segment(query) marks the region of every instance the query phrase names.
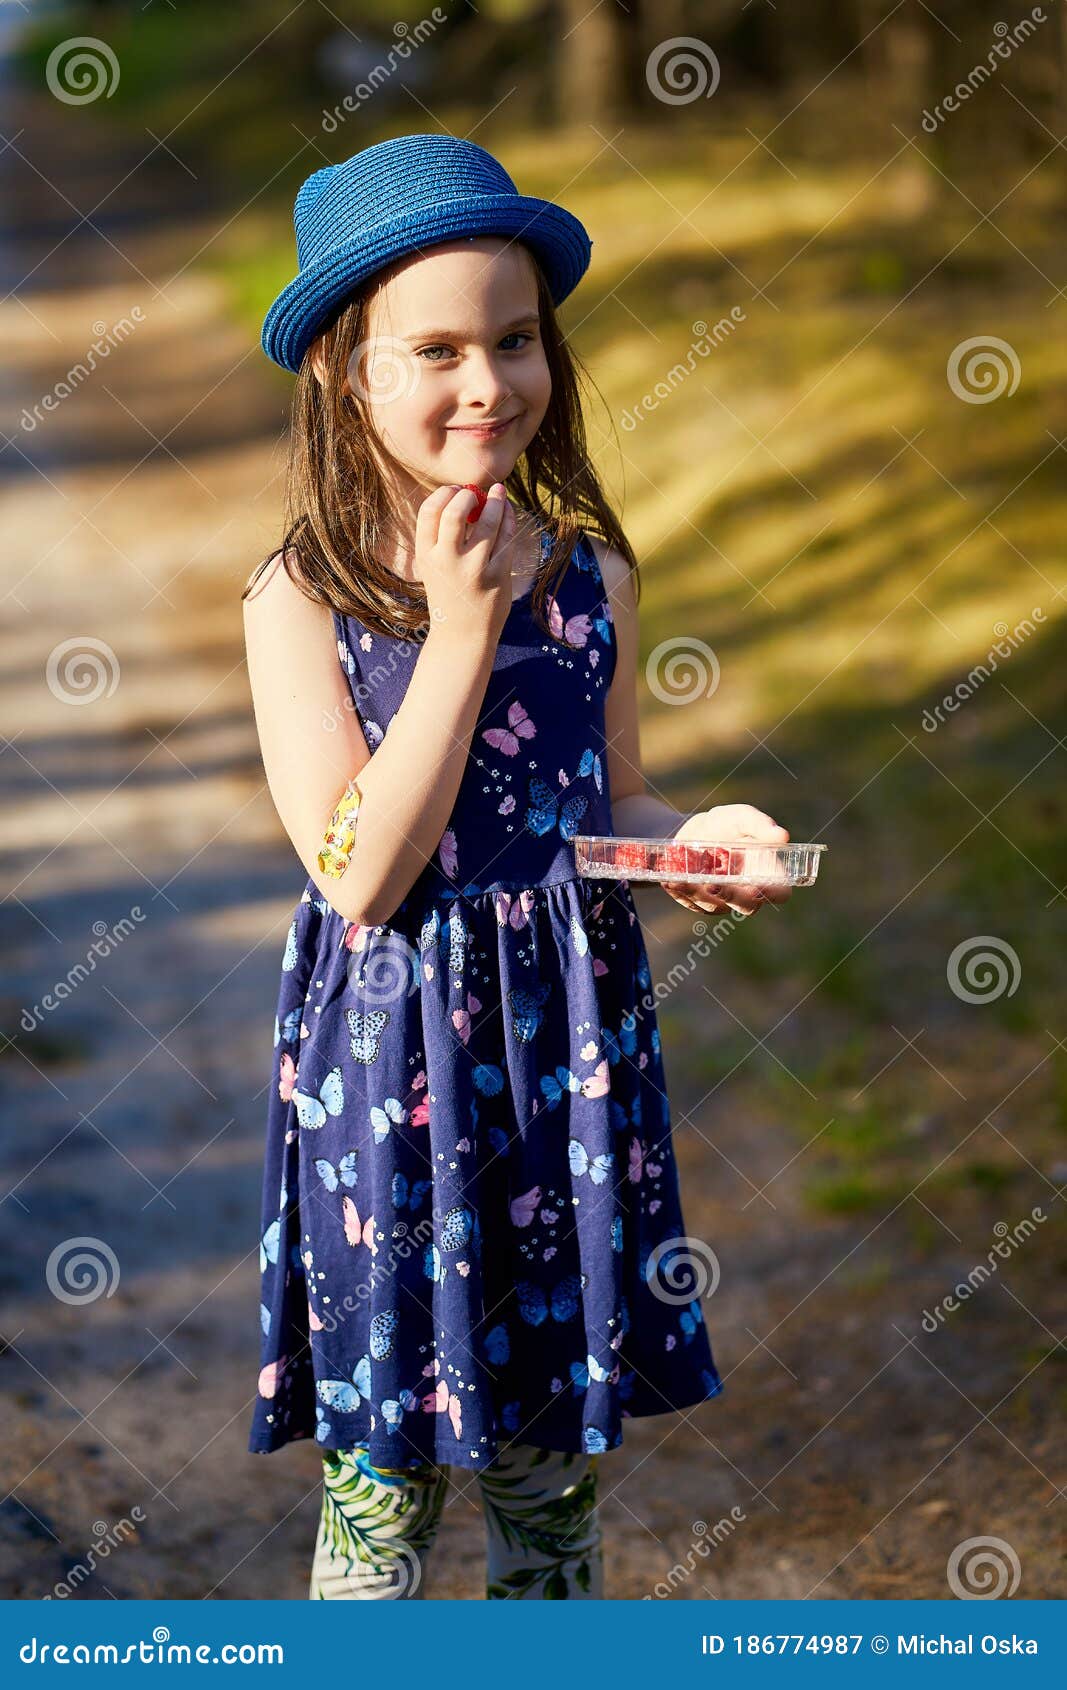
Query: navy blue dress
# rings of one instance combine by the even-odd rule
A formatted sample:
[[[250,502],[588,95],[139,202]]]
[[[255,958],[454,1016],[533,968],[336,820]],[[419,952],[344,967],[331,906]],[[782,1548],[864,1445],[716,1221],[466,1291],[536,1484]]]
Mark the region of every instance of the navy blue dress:
[[[502,631],[454,809],[433,857],[384,927],[346,923],[310,879],[295,910],[282,957],[265,1159],[261,1239],[261,1371],[248,1448],[266,1453],[308,1436],[335,1450],[367,1445],[374,1466],[399,1468],[427,1461],[481,1470],[512,1439],[556,1450],[598,1453],[622,1443],[622,1419],[688,1407],[722,1391],[692,1274],[708,1247],[688,1237],[682,1216],[649,965],[628,882],[577,878],[573,835],[613,833],[603,712],[616,661],[615,630],[596,555],[583,533],[551,604],[551,638],[533,620],[530,593],[514,602]],[[366,739],[373,752],[404,697],[420,648],[334,613],[339,656]]]

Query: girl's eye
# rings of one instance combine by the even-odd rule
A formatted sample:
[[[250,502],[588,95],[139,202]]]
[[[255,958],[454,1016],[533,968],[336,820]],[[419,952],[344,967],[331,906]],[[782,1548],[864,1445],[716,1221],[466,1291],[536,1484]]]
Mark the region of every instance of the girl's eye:
[[[443,344],[439,344],[421,349],[417,352],[416,356],[431,363],[443,362],[442,359],[426,355],[441,352],[447,356],[454,355],[452,348]],[[531,334],[524,331],[514,331],[508,335],[504,337],[504,341],[532,341],[535,337]],[[520,347],[511,347],[506,350],[520,350]]]

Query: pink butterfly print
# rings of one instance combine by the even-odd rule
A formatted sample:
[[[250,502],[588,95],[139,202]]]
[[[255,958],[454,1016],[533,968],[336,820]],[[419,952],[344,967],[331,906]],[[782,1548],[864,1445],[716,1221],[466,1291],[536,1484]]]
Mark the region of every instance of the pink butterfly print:
[[[610,1089],[610,1084],[608,1060],[604,1058],[596,1067],[593,1072],[582,1080],[580,1090],[583,1096],[593,1098],[606,1096]]]
[[[430,1118],[430,1111],[427,1097],[423,1097],[411,1110],[409,1118],[410,1125],[419,1127],[428,1125]]]
[[[631,1141],[629,1149],[629,1157],[628,1176],[630,1181],[636,1184],[641,1180],[643,1169],[643,1152],[639,1139],[635,1136]]]
[[[441,839],[438,850],[439,857],[445,873],[451,880],[456,877],[458,867],[457,844],[455,833],[452,829],[447,829]]]
[[[457,1152],[464,1153],[469,1152],[471,1148],[470,1141],[466,1136],[457,1141],[455,1148]]]
[[[471,1016],[478,1013],[482,1006],[481,1002],[472,994],[468,993],[467,1007],[454,1010],[452,1014],[453,1023],[460,1038],[464,1045],[468,1044],[471,1024]]]
[[[279,1073],[279,1097],[284,1102],[290,1102],[297,1077],[297,1069],[290,1054],[286,1053],[281,1058]]]
[[[449,1392],[445,1379],[439,1379],[435,1392],[423,1396],[421,1404],[423,1412],[447,1413],[457,1439],[462,1437],[461,1404],[459,1396]]]
[[[607,964],[599,958],[593,957],[593,968],[594,976],[603,976],[609,974],[609,969]]]
[[[547,1262],[558,1252],[556,1246],[550,1246],[543,1251],[543,1260]]]
[[[498,813],[502,815],[507,815],[513,812],[516,806],[516,801],[513,795],[508,794],[498,807]]]
[[[369,926],[358,922],[353,922],[346,928],[343,941],[346,948],[353,952],[362,952],[365,948],[373,929]]]
[[[311,1331],[320,1331],[324,1330],[324,1324],[312,1306],[309,1301],[308,1306],[308,1324]]]
[[[596,668],[599,661],[599,654],[595,648],[589,652],[589,661],[591,668]]]
[[[528,925],[529,915],[535,904],[535,897],[532,890],[524,889],[513,899],[509,893],[502,891],[497,892],[494,897],[498,925],[502,928],[509,924],[514,930]]]
[[[374,1238],[374,1216],[370,1216],[365,1222],[361,1223],[357,1208],[351,1197],[346,1194],[342,1204],[345,1236],[349,1244],[354,1247],[362,1243],[369,1247],[373,1255],[377,1255],[377,1248]]]
[[[372,635],[368,632],[360,636],[359,643],[361,647],[364,651],[370,651],[373,642]]]
[[[456,1271],[463,1277],[468,1276],[470,1271],[470,1264],[465,1260],[455,1262]]]
[[[666,1350],[671,1351],[676,1345],[676,1336],[672,1333],[667,1335],[665,1342],[665,1346]]]
[[[503,755],[516,756],[520,748],[520,740],[533,738],[536,733],[536,727],[523,706],[516,700],[510,706],[508,712],[508,729],[492,728],[484,730],[481,737],[494,748],[500,750]]]
[[[584,648],[593,627],[588,615],[581,613],[564,621],[556,600],[553,595],[548,601],[549,626],[554,637],[577,649]]]
[[[259,1374],[258,1387],[259,1395],[270,1400],[275,1396],[282,1381],[287,1363],[287,1357],[282,1357],[264,1367]]]
[[[513,1226],[524,1227],[532,1223],[541,1199],[542,1189],[539,1185],[534,1185],[530,1190],[513,1200],[510,1205],[510,1216]]]

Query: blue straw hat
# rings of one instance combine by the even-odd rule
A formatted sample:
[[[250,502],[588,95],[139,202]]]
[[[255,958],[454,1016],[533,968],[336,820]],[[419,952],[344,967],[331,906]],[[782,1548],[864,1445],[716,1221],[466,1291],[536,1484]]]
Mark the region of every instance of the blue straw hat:
[[[554,304],[559,305],[575,287],[589,265],[592,243],[579,219],[550,201],[520,195],[506,171],[490,153],[474,143],[442,133],[400,136],[373,145],[344,162],[317,170],[303,182],[295,199],[294,217],[299,273],[278,296],[267,313],[262,330],[262,349],[276,364],[295,373],[318,330],[360,282],[397,258],[432,243],[479,235],[511,236],[531,248],[544,270]]]

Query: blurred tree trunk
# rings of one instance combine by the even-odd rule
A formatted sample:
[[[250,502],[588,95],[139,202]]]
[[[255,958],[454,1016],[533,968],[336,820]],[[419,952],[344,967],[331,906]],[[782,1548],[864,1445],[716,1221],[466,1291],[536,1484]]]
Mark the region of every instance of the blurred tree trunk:
[[[603,0],[591,6],[590,0],[560,0],[556,68],[562,121],[587,122],[604,131],[638,110],[645,87],[644,65],[637,0]]]

